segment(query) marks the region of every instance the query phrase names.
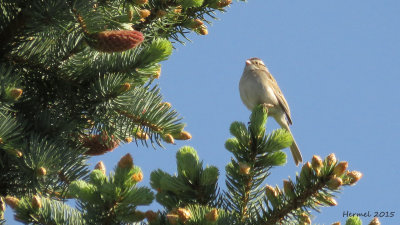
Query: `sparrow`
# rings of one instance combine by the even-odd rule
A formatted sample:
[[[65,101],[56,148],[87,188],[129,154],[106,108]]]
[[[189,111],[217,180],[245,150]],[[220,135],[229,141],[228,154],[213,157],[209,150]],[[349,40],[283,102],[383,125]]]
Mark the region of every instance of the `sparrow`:
[[[261,59],[257,58],[251,58],[246,60],[246,64],[241,78],[239,84],[240,97],[245,106],[251,111],[258,105],[262,104],[268,108],[268,116],[272,116],[280,126],[290,132],[292,136],[289,126],[292,122],[289,106],[278,84]],[[296,142],[293,137],[293,143],[290,148],[295,164],[297,165],[302,162],[302,156]]]

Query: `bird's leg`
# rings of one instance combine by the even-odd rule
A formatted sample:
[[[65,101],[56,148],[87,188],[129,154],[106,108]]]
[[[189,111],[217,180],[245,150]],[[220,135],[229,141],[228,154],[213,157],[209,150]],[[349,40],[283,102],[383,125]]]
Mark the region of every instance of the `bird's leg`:
[[[273,108],[275,106],[272,104],[263,103],[263,107],[268,111],[269,108]]]
[[[268,113],[269,108],[273,108],[275,106],[273,104],[261,103],[263,104],[259,104],[263,106],[267,113]],[[252,123],[249,121],[248,124],[249,125]]]

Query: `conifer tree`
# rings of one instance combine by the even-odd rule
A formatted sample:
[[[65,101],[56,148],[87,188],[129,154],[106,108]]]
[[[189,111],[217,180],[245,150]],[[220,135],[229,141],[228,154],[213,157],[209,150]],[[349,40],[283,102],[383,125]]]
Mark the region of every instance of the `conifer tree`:
[[[191,138],[177,112],[163,99],[158,87],[152,83],[161,73],[160,62],[167,59],[173,51],[173,44],[183,43],[189,31],[206,36],[208,19],[215,19],[215,12],[224,10],[231,4],[231,0],[24,0],[0,0],[0,216],[3,217],[6,203],[12,208],[16,219],[26,224],[216,224],[309,224],[311,210],[318,210],[321,206],[336,206],[334,195],[344,186],[355,184],[363,175],[358,171],[347,171],[347,162],[338,162],[333,153],[323,160],[317,156],[305,164],[294,180],[284,180],[282,187],[266,185],[265,181],[273,168],[285,164],[287,155],[281,150],[292,144],[291,135],[281,128],[268,134],[265,126],[269,110],[259,105],[251,115],[249,125],[239,122],[233,122],[230,131],[234,137],[226,141],[226,147],[233,155],[232,161],[225,167],[227,191],[218,188],[219,170],[216,166],[204,166],[196,151],[187,145],[176,152],[177,174],[171,175],[160,169],[152,172],[150,187],[138,184],[143,178],[141,169],[135,165],[130,153],[121,158],[113,172],[108,174],[100,161],[92,172],[85,163],[89,157],[106,154],[124,143],[134,142],[155,147]],[[160,203],[165,210],[141,212],[137,207],[154,201]],[[78,207],[72,207],[64,202],[74,198]]]

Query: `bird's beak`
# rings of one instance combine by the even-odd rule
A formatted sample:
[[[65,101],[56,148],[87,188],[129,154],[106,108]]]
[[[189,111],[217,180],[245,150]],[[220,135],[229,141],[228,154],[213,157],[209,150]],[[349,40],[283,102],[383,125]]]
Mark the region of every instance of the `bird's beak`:
[[[251,65],[251,64],[250,60],[246,60],[246,65]]]

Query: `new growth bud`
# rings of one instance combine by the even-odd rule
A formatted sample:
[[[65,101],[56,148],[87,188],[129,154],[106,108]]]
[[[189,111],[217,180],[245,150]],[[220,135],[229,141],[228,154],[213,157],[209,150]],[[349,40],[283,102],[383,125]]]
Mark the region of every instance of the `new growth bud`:
[[[239,162],[239,170],[240,174],[246,175],[250,174],[251,167],[246,163]]]
[[[311,165],[312,163],[312,168],[313,168],[317,175],[319,175],[320,171],[321,170],[323,166],[323,162],[321,158],[319,157],[321,156],[314,155],[312,159]]]
[[[183,6],[179,5],[174,9],[174,13],[178,14],[182,12],[182,7]]]
[[[308,185],[310,183],[311,179],[310,180],[312,173],[312,167],[310,162],[306,162],[302,167],[300,174],[300,180],[301,184],[306,185]]]
[[[133,9],[131,9],[133,8],[129,9],[127,13],[128,19],[130,22],[132,21],[133,17]]]
[[[101,161],[100,161],[96,164],[95,169],[100,170],[105,176],[106,172],[106,168],[103,162]]]
[[[13,149],[8,148],[4,149],[6,153],[10,154],[10,155],[15,157],[20,158],[24,155],[23,154],[20,150],[16,149]]]
[[[167,102],[164,102],[160,103],[161,108],[162,107],[171,108],[172,104],[171,106],[171,103]]]
[[[327,184],[328,188],[332,189],[330,190],[335,190],[339,188],[343,183],[342,179],[339,177],[332,177],[328,182]]]
[[[45,176],[47,174],[47,170],[43,167],[41,167],[36,170],[38,171],[36,171],[38,176]]]
[[[35,195],[34,195],[32,199],[31,204],[33,208],[38,209],[42,207],[41,200],[39,196]]]
[[[161,75],[161,66],[159,66],[157,70],[153,76],[154,79],[159,79]]]
[[[194,19],[193,22],[195,26],[194,28],[196,28],[202,26],[204,23],[202,20],[197,18],[198,19]]]
[[[131,143],[133,140],[133,138],[131,137],[126,137],[125,140],[126,143]]]
[[[311,172],[312,166],[310,162],[305,163],[302,167],[301,172],[301,174],[303,174],[307,176],[307,177],[311,175]]]
[[[331,154],[327,156],[325,160],[327,164],[327,166],[331,166],[336,164],[337,160],[335,155],[336,154],[332,153]]]
[[[376,217],[372,218],[374,219],[368,224],[371,225],[381,225],[381,224],[378,218]]]
[[[232,0],[211,0],[210,7],[214,8],[219,9],[223,8],[231,4]]]
[[[177,211],[178,216],[180,220],[184,223],[191,218],[191,212],[188,210],[184,208],[178,208]]]
[[[300,215],[299,216],[299,220],[303,223],[301,224],[307,225],[311,224],[311,220],[309,216],[307,214],[303,213]]]
[[[274,187],[273,187],[269,185],[267,185],[265,189],[266,189],[266,193],[267,197],[269,200],[273,199],[277,197],[277,193]]]
[[[9,90],[8,93],[7,93],[10,98],[14,100],[17,100],[22,96],[23,90],[18,88],[13,88]]]
[[[232,0],[221,0],[219,1],[218,1],[217,5],[220,9],[221,8],[225,7],[231,4]]]
[[[175,142],[173,136],[171,134],[167,134],[163,136],[163,140],[167,143],[174,144]]]
[[[15,197],[10,196],[6,196],[8,197],[5,197],[5,201],[7,205],[9,205],[12,209],[16,209],[14,208],[18,207],[19,201],[19,199]]]
[[[133,0],[134,3],[139,5],[144,4],[145,4],[149,1],[147,0]]]
[[[128,84],[127,82],[123,84],[122,84],[120,88],[121,93],[122,92],[125,92],[129,90],[130,90],[131,86],[129,82]]]
[[[23,154],[20,150],[15,149],[12,149],[8,151],[13,155],[14,155],[19,158],[20,158],[24,155]]]
[[[278,191],[273,187],[269,185],[267,185],[265,189],[267,198],[274,208],[277,207],[278,203],[277,199],[278,195]]]
[[[194,19],[188,22],[188,27],[192,29],[196,29],[201,27],[204,23],[202,20],[197,18],[198,19]]]
[[[139,11],[139,14],[142,19],[147,18],[149,16],[150,16],[151,13],[150,10],[146,9],[143,9]]]
[[[352,172],[347,172],[347,176],[350,180],[350,185],[352,185],[359,181],[362,177],[364,175],[360,172],[356,171],[350,171]]]
[[[293,183],[292,182],[288,180],[284,180],[283,182],[283,186],[284,192],[287,196],[291,198],[295,197],[294,188]]]
[[[118,163],[118,167],[121,168],[133,168],[133,159],[132,157],[129,153],[127,154],[121,158],[119,162]]]
[[[142,172],[138,172],[138,173],[133,174],[131,178],[133,181],[138,182],[139,182],[143,180],[143,173]]]
[[[186,131],[183,131],[177,135],[172,136],[177,140],[190,140],[192,137],[190,133]]]
[[[335,167],[333,171],[333,174],[336,176],[342,176],[345,172],[348,166],[348,163],[344,161],[340,162],[335,166]]]
[[[167,13],[166,11],[162,10],[158,10],[156,13],[157,18],[161,18],[165,16]]]
[[[333,198],[329,197],[328,196],[325,200],[328,205],[332,206],[336,206],[337,205],[337,201]]]
[[[217,209],[213,209],[205,215],[205,218],[207,221],[214,222],[218,220],[218,211]]]
[[[208,33],[207,27],[204,25],[202,25],[198,30],[199,34],[203,35],[207,35]]]
[[[146,133],[142,131],[138,131],[138,133],[137,131],[135,135],[138,139],[145,140],[149,139],[149,135]]]

